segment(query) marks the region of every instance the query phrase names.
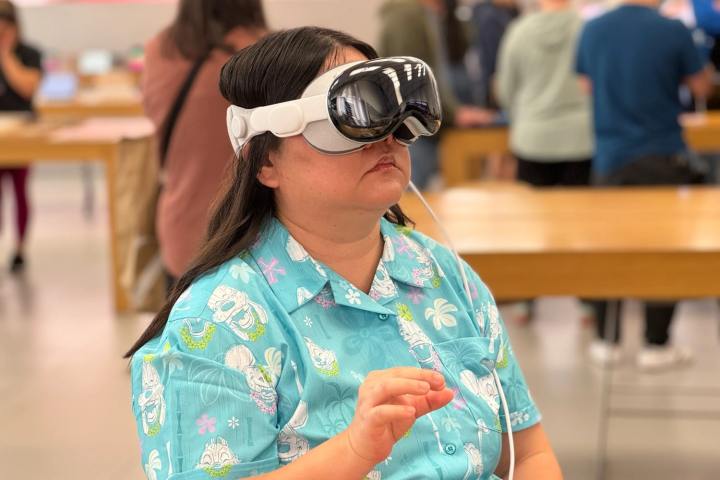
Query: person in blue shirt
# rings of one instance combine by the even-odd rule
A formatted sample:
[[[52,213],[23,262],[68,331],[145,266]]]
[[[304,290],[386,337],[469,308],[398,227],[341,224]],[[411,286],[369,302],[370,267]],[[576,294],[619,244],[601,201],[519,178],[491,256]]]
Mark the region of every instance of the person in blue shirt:
[[[720,35],[720,3],[716,0],[692,0],[692,4],[698,27],[702,29],[710,35],[716,36]]]
[[[253,137],[240,147],[230,186],[217,203],[205,247],[188,272],[179,279],[170,300],[131,349],[132,405],[142,446],[142,461],[148,480],[233,479],[257,476],[264,479],[403,479],[426,477],[453,479],[494,479],[509,473],[507,419],[515,432],[515,479],[558,479],[563,478],[491,295],[476,274],[464,263],[471,284],[467,296],[452,252],[413,230],[397,203],[408,185],[410,170],[408,149],[395,138],[396,132],[349,154],[328,155],[313,148],[301,134],[279,139],[268,132]],[[319,74],[336,66],[378,57],[371,46],[339,32],[311,27],[274,33],[233,56],[223,68],[220,86],[229,103],[246,109],[296,100]],[[501,393],[505,391],[509,416],[502,414]],[[497,389],[492,372],[496,372],[503,390]]]
[[[664,185],[698,183],[704,181],[703,171],[695,167],[694,158],[687,151],[678,117],[681,111],[678,91],[681,85],[686,84],[696,97],[704,97],[710,89],[710,72],[704,66],[689,31],[681,22],[662,17],[656,8],[660,2],[656,0],[636,0],[624,2],[617,8],[589,22],[583,29],[577,53],[577,67],[593,97],[596,150],[593,166],[594,182],[600,185]],[[637,362],[641,368],[660,369],[686,362],[690,357],[688,352],[669,344],[669,330],[676,304],[648,303],[646,307],[645,346],[638,355]],[[620,323],[609,326],[606,321],[606,302],[596,304],[598,324],[597,341],[591,346],[591,358],[600,363],[616,362],[621,358],[618,344],[620,337]]]

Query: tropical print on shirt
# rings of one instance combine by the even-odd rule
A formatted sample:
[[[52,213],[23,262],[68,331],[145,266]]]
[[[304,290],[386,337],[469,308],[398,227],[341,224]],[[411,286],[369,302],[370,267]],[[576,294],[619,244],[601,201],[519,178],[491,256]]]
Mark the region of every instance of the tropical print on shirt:
[[[514,432],[537,424],[541,419],[515,358],[496,305],[484,284],[465,263],[473,302],[469,303],[453,253],[421,234],[382,220],[384,251],[368,295],[312,258],[276,219],[270,220],[253,248],[196,281],[175,304],[164,332],[136,353],[132,361],[133,406],[142,448],[142,463],[149,480],[199,480],[243,478],[278,469],[346,429],[353,418],[358,388],[369,372],[400,366],[413,366],[442,372],[456,397],[448,405],[419,419],[390,455],[367,476],[372,480],[424,478],[453,479],[492,479],[500,455],[501,435],[506,425],[492,371],[496,369],[509,405],[510,419]]]

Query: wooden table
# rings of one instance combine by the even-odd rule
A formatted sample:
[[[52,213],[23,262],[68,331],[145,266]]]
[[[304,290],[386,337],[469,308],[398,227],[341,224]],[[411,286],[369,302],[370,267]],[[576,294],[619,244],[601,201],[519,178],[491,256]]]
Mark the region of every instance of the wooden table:
[[[477,186],[451,189],[442,193],[427,195],[427,199],[448,230],[460,254],[481,276],[498,300],[526,299],[546,295],[569,295],[588,298],[615,298],[674,299],[720,295],[720,188],[704,188],[536,189],[516,184],[506,187],[495,185],[487,188]],[[610,402],[613,392],[612,369],[605,369],[602,373],[597,479],[605,479],[609,420],[616,412]],[[417,222],[417,229],[444,243],[439,231],[416,197],[409,194],[400,202],[406,213]],[[634,392],[645,398],[651,393],[639,386],[635,389],[625,388],[624,396]],[[609,311],[610,315],[619,315],[614,305]],[[634,414],[643,415],[643,409]]]
[[[111,233],[110,238],[111,266],[114,302],[116,311],[121,312],[126,311],[129,306],[127,297],[121,286],[120,280],[123,258],[115,241],[117,225],[115,202],[116,194],[115,189],[122,141],[128,137],[150,142],[153,132],[152,126],[145,120],[88,121],[77,123],[43,121],[19,124],[15,127],[3,126],[0,130],[0,166],[23,165],[40,161],[45,162],[100,162],[104,164],[108,199],[109,222]]]
[[[440,167],[443,178],[447,186],[456,186],[476,177],[479,169],[477,160],[489,155],[501,153],[509,153],[509,134],[508,127],[497,127],[478,128],[468,129],[449,129],[443,132],[440,149]],[[685,137],[688,144],[694,151],[711,153],[720,152],[720,112],[711,112],[705,115],[687,115],[682,118],[682,123],[685,129]]]
[[[143,107],[139,100],[125,99],[107,99],[99,102],[83,101],[81,98],[68,101],[53,101],[37,102],[36,109],[41,118],[71,118],[82,119],[94,117],[127,117],[144,116]]]
[[[509,188],[495,187],[487,189],[479,187],[456,188],[440,193],[428,194],[427,198],[447,228],[460,254],[481,276],[499,300],[530,298],[546,295],[570,295],[591,298],[611,298],[634,297],[650,299],[667,299],[720,296],[720,188],[580,189],[539,190],[515,185]],[[401,203],[420,231],[444,243],[440,233],[415,196],[407,194]]]
[[[35,98],[35,108],[40,117],[44,119],[55,119],[59,118],[72,119],[84,119],[96,117],[132,117],[144,115],[138,75],[132,72],[119,70],[100,75],[80,76],[77,89],[73,98],[66,100],[54,100],[41,97]]]

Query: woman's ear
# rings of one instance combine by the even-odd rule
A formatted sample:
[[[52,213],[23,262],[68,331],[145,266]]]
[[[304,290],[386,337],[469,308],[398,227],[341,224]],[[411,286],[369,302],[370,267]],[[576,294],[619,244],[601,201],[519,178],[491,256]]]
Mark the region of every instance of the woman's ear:
[[[280,175],[275,162],[277,155],[277,151],[271,151],[269,154],[267,163],[263,166],[261,168],[257,176],[258,181],[266,187],[275,189],[279,187],[280,183]]]

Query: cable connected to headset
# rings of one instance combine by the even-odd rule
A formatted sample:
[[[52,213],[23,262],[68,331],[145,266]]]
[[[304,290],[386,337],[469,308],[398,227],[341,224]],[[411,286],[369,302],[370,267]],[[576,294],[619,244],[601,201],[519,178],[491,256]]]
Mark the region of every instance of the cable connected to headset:
[[[417,187],[410,181],[409,186],[429,213],[439,229],[453,254],[459,268],[463,284],[463,289],[469,304],[472,308],[472,296],[467,276],[463,267],[461,259],[453,243],[449,234],[431,207]],[[509,465],[508,480],[513,480],[514,476],[515,456],[514,442],[512,428],[507,400],[498,375],[497,370],[493,368],[492,373],[494,381],[498,390],[505,418],[509,447]]]

